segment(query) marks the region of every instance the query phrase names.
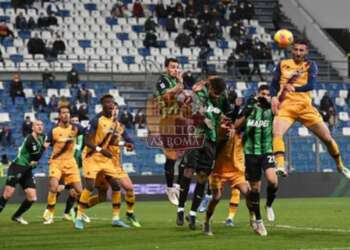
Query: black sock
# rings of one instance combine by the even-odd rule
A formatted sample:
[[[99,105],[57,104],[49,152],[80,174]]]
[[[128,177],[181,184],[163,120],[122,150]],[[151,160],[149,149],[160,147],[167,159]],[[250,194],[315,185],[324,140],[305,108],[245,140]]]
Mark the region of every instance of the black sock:
[[[260,205],[260,193],[258,192],[250,192],[249,197],[251,204],[252,211],[254,212],[256,219],[257,220],[261,220]]]
[[[191,178],[188,178],[184,176],[181,179],[180,186],[180,190],[179,203],[178,207],[183,208],[185,207],[185,203],[187,199],[188,194],[191,181]]]
[[[70,211],[74,205],[76,199],[74,197],[70,196],[67,197],[69,198],[67,198],[64,212],[65,214],[69,214]]]
[[[180,184],[182,176],[183,178],[184,169],[184,165],[183,161],[179,164],[178,169],[178,171],[177,184],[181,185]]]
[[[2,195],[0,198],[0,212],[4,209],[8,200],[6,200]]]
[[[205,194],[209,195],[212,195],[212,193],[209,181],[207,181],[207,193]]]
[[[267,189],[267,198],[266,205],[267,207],[271,207],[274,200],[276,196],[276,193],[278,189],[278,187],[272,186],[268,186]]]
[[[191,211],[192,211],[196,212],[203,198],[206,183],[198,183],[197,181],[194,193],[193,198],[191,209]]]
[[[28,201],[26,198],[21,204],[20,206],[13,216],[14,218],[18,218],[19,217],[29,209],[30,209],[30,208],[34,202],[32,201]]]
[[[174,174],[175,160],[169,159],[167,157],[164,167],[165,171],[165,175],[167,187],[173,187]]]

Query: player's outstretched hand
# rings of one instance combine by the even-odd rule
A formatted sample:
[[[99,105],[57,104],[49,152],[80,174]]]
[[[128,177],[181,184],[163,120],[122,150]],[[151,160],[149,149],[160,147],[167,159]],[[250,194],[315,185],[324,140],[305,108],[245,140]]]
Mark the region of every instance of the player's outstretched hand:
[[[295,92],[295,87],[291,84],[286,84],[284,88],[289,92]]]
[[[112,158],[112,154],[108,151],[104,149],[103,148],[100,152],[101,154],[108,158]]]
[[[278,113],[280,103],[277,97],[272,97],[271,104],[272,111],[274,115],[277,115]]]

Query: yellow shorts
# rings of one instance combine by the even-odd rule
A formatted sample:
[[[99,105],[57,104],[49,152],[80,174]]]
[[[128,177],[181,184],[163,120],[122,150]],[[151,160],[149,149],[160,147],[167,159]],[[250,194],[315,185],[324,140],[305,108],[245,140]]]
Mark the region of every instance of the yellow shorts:
[[[230,204],[237,204],[237,206],[240,202],[240,191],[237,189],[235,188],[231,191]]]
[[[291,100],[287,99],[282,102],[282,103],[279,109],[278,114],[275,118],[276,119],[280,119],[285,120],[291,123],[291,124],[295,122],[296,121],[298,121],[307,127],[310,127],[323,121],[321,116],[315,107],[311,104],[307,102],[303,103],[304,102],[294,102]]]
[[[230,185],[231,189],[235,188],[238,185],[244,183],[246,183],[246,180],[243,172],[239,171],[236,172],[220,174],[213,172],[210,177],[210,181],[211,189],[214,190],[221,190],[224,188],[224,184],[228,182]]]
[[[121,180],[122,179],[130,177],[128,175],[123,168],[121,164],[119,159],[113,158],[113,162],[117,172],[117,179]]]
[[[63,180],[65,185],[81,182],[81,180],[79,170],[76,162],[74,158],[73,160],[50,160],[49,165],[49,177],[58,179],[59,180]]]
[[[105,158],[100,158],[99,156],[95,157],[93,154],[92,156],[83,158],[83,176],[86,178],[92,179],[96,179],[97,176],[99,172],[103,172],[106,176],[110,176],[113,178],[117,178],[117,171],[113,163],[112,159]]]

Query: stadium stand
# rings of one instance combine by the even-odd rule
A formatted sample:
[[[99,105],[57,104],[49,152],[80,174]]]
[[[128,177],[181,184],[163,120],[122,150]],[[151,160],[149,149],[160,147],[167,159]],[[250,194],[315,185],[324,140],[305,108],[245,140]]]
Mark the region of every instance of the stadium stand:
[[[165,28],[165,20],[157,19],[156,35],[160,39],[157,48],[144,46],[143,41],[146,36],[144,25],[148,15],[155,15],[155,8],[158,1],[152,0],[143,0],[146,17],[134,18],[136,17],[117,18],[110,16],[114,1],[104,0],[75,0],[55,2],[58,8],[56,13],[57,23],[48,29],[16,30],[14,26],[16,15],[23,12],[26,18],[32,17],[37,20],[41,12],[45,13],[50,3],[41,4],[37,2],[27,10],[13,8],[9,1],[1,1],[0,6],[0,20],[4,21],[10,29],[15,30],[16,38],[6,37],[3,41],[5,63],[0,64],[0,71],[43,72],[47,67],[56,72],[69,72],[73,66],[79,72],[101,73],[106,72],[131,73],[145,71],[145,59],[150,60],[155,67],[148,65],[146,69],[159,73],[167,56],[176,55],[184,68],[193,72],[202,72],[198,65],[198,60],[201,50],[198,46],[181,49],[175,46],[174,39],[183,31],[184,18],[175,18],[176,33],[168,33]],[[10,82],[6,81],[0,83],[0,124],[11,124],[14,144],[18,146],[22,139],[20,127],[25,116],[38,117],[48,124],[53,121],[57,113],[40,112],[34,113],[32,105],[33,95],[41,89],[48,102],[49,96],[65,97],[75,100],[77,89],[68,89],[64,82],[55,80],[48,90],[43,90],[41,82],[23,80],[23,87],[26,98],[18,97],[14,106],[8,96]],[[288,142],[293,150],[289,152],[290,165],[294,171],[309,172],[316,171],[317,161],[322,161],[322,169],[334,171],[334,165],[322,147],[315,147],[319,144],[301,126],[295,126],[289,131]],[[88,108],[90,117],[102,108],[97,104],[102,93],[111,93],[122,107],[127,107],[131,112],[144,107],[147,97],[152,94],[150,90],[129,88],[110,82],[82,82],[90,91],[92,95]],[[343,135],[349,135],[350,125],[347,84],[326,82],[318,84],[314,92],[315,104],[319,105],[323,94],[327,91],[336,105],[339,116],[338,125],[332,130],[339,138],[346,164],[350,164],[350,146],[346,145]],[[143,137],[137,137],[138,131],[129,130],[136,142],[136,154],[123,154],[126,167],[131,174],[159,174],[163,172],[161,150],[147,148]],[[258,0],[254,2],[255,18],[250,20],[242,20],[246,36],[258,38],[268,45],[271,41],[271,35],[274,30],[272,19],[273,11],[276,0]],[[208,41],[211,48],[209,63],[216,71],[226,72],[224,65],[232,52],[237,46],[237,42],[230,37],[230,25],[223,27],[223,36],[218,42]],[[57,60],[48,59],[42,55],[31,56],[27,48],[28,40],[37,34],[46,42],[55,40],[58,33],[66,45],[65,53],[57,55]],[[337,74],[313,47],[309,56],[318,63],[322,78],[331,74],[332,79],[338,80]],[[250,96],[257,90],[258,82],[231,81],[230,85],[235,86],[239,97]],[[16,154],[14,146],[0,147],[0,154],[7,154],[12,160]],[[289,29],[295,34],[301,35],[287,19],[283,18],[282,26]],[[47,161],[49,153],[46,153],[37,172],[47,172]],[[275,61],[284,56],[284,52],[273,47],[272,56]],[[124,0],[128,10],[132,10],[132,1]],[[267,67],[261,67],[262,72],[267,72]],[[315,154],[316,151],[321,154],[318,160]],[[164,5],[170,4],[171,0],[165,0]]]

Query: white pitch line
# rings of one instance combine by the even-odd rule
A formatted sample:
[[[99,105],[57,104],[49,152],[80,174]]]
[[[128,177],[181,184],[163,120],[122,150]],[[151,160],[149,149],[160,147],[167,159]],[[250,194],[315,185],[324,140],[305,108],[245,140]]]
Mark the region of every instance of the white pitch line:
[[[336,247],[332,248],[307,248],[295,249],[291,249],[294,250],[349,250],[350,248],[350,247]]]
[[[267,226],[282,228],[286,229],[301,230],[311,231],[328,232],[337,232],[346,233],[350,233],[350,229],[343,229],[327,228],[323,228],[307,227],[303,227],[288,225],[269,225]],[[350,247],[346,248],[349,249],[350,249]]]

